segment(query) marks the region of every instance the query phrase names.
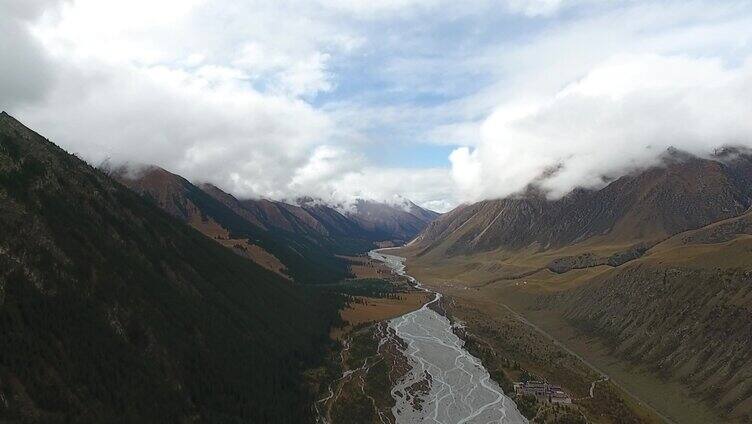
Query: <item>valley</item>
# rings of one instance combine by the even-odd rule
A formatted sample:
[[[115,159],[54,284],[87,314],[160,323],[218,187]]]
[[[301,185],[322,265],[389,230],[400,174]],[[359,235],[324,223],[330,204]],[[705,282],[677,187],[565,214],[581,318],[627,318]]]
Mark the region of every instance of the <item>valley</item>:
[[[352,269],[346,256],[366,252],[381,243],[402,244],[417,235],[437,214],[419,207],[406,199],[394,204],[358,200],[352,209],[332,206],[311,198],[297,199],[290,203],[265,199],[239,199],[208,183],[193,183],[180,176],[155,166],[129,166],[112,167],[105,163],[100,168],[110,176],[173,216],[188,224],[238,254],[252,260],[292,281],[303,284],[326,284],[353,277]]]
[[[657,411],[635,399],[618,383],[610,381],[585,358],[554,339],[545,331],[500,305],[475,289],[457,285],[427,284],[431,289],[446,294],[423,297],[425,306],[399,301],[407,310],[379,315],[348,325],[334,334],[342,341],[342,348],[332,356],[331,385],[322,391],[317,406],[321,423],[358,422],[488,422],[494,415],[503,422],[523,422],[520,413],[537,423],[583,422],[606,423],[656,423],[665,421]],[[515,396],[514,383],[529,379],[545,379],[562,385],[574,403],[570,406],[558,406]],[[390,281],[402,281],[397,277],[405,271],[399,258],[378,252],[370,254],[387,262],[396,273]],[[491,396],[479,405],[462,404],[468,393],[475,392],[475,401],[483,399],[478,390],[482,387]],[[361,403],[356,416],[348,415],[346,420],[335,411],[350,411]],[[342,312],[343,318],[353,316],[358,305],[351,305]],[[482,370],[486,377],[472,377],[470,370]],[[378,304],[381,299],[367,299],[365,302]],[[401,252],[402,248],[387,250]],[[418,281],[407,277],[414,284]]]
[[[410,374],[411,363],[426,361],[405,354],[412,331],[405,333],[391,325],[423,310],[430,297],[412,287],[409,279],[394,278],[394,270],[358,253],[377,246],[394,246],[414,238],[412,243],[388,251],[407,258],[409,272],[433,290],[445,295],[440,303],[442,313],[462,326],[453,328],[476,358],[480,358],[500,391],[512,395],[522,413],[535,422],[654,423],[700,423],[744,419],[746,404],[729,396],[747,391],[745,378],[722,366],[729,361],[742,365],[746,359],[727,348],[728,335],[699,351],[699,346],[724,327],[740,335],[747,330],[731,321],[737,316],[714,305],[744,301],[747,292],[743,285],[748,258],[749,158],[743,154],[727,153],[716,161],[688,158],[670,151],[663,167],[624,177],[597,191],[577,190],[559,201],[549,201],[533,191],[515,198],[484,202],[459,208],[438,218],[415,211],[406,220],[401,209],[384,219],[383,208],[361,202],[358,217],[306,200],[297,205],[265,201],[240,201],[215,187],[189,185],[188,197],[170,187],[181,178],[154,168],[134,179],[115,173],[118,179],[221,244],[287,278],[344,299],[339,323],[329,333],[340,345],[313,383],[318,389],[320,417],[335,424],[353,404],[365,401],[372,406],[359,411],[363,422],[389,422],[409,410],[403,396],[411,390],[413,400],[429,394],[444,380]],[[545,380],[562,386],[574,406],[560,407],[514,395],[516,381]],[[319,281],[310,280],[310,269],[326,262],[333,273]],[[319,256],[304,254],[301,263],[283,249],[290,245],[300,245]],[[398,384],[406,386],[387,396],[383,391]],[[690,321],[698,324],[677,334],[677,330]],[[666,296],[670,292],[682,294],[681,301]],[[720,203],[707,203],[709,197],[719,198]]]
[[[455,333],[452,323],[434,309],[439,308],[442,296],[439,292],[433,292],[433,298],[419,309],[389,321],[389,328],[403,344],[401,351],[410,366],[408,373],[395,383],[391,390],[392,397],[397,401],[393,411],[397,422],[417,422],[440,423],[448,422],[467,423],[481,422],[521,423],[526,422],[512,401],[491,377],[480,361],[463,348],[464,343]],[[406,275],[402,258],[372,251],[371,255],[385,262],[399,275]],[[418,288],[425,290],[417,280],[407,276]]]
[[[221,420],[222,415],[282,422],[427,422],[646,423],[744,422],[752,415],[750,339],[750,257],[752,250],[752,158],[739,152],[712,159],[667,156],[663,166],[620,178],[600,190],[578,190],[556,201],[532,192],[516,197],[461,206],[441,217],[407,202],[395,205],[361,201],[350,211],[302,198],[296,204],[260,199],[240,200],[212,185],[196,184],[160,168],[148,167],[134,175],[123,169],[95,169],[63,151],[4,113],[0,118],[0,217],[7,228],[0,239],[0,259],[3,263],[0,319],[6,344],[0,386],[7,418],[58,421],[77,418],[104,419],[122,413],[123,405],[144,401],[140,387],[158,381],[148,392],[164,402],[131,410],[131,417]],[[114,379],[123,389],[115,399],[101,399],[108,372],[78,375],[91,361],[115,372],[140,375],[133,380]],[[261,395],[249,388],[251,380],[272,387]],[[226,366],[240,358],[258,358],[239,369]],[[527,387],[554,387],[546,394],[529,395]],[[250,403],[284,392],[261,409]],[[251,397],[237,404],[226,400],[241,393]],[[45,346],[56,346],[52,356],[36,354]],[[46,369],[57,377],[49,381],[34,370]],[[66,389],[71,383],[87,389],[74,393]],[[254,378],[233,381],[236,371]]]
[[[435,214],[407,202],[395,205],[361,201],[354,211],[346,212],[305,198],[298,205],[264,200],[239,200],[215,187],[195,184],[155,166],[135,176],[122,169],[96,169],[61,149],[3,112],[0,116],[0,342],[0,420],[14,422],[210,422],[311,422],[319,384],[328,380],[327,357],[338,352],[339,339],[346,343],[371,323],[398,316],[420,308],[428,297],[404,281],[386,281],[392,272],[357,254],[383,244],[398,244],[420,231]]]
[[[227,0],[0,0],[0,424],[752,424],[752,24],[752,1],[362,0],[231,1]]]
[[[598,191],[577,190],[554,202],[532,194],[460,207],[438,219],[411,244],[396,251],[408,259],[408,272],[455,300],[456,313],[476,320],[475,332],[508,331],[510,319],[526,325],[545,339],[581,358],[592,373],[610,376],[608,383],[627,405],[633,403],[639,415],[680,423],[745,422],[750,418],[749,291],[750,254],[749,207],[750,155],[724,152],[714,159],[668,156],[662,166],[620,178]],[[554,378],[562,367],[542,362],[541,374],[582,394],[590,378]],[[504,345],[494,344],[495,352],[505,351]],[[535,343],[523,348],[535,353]]]
[[[468,423],[496,421],[506,423],[527,422],[517,410],[514,403],[491,378],[478,359],[462,348],[463,342],[455,335],[452,323],[434,309],[438,307],[442,296],[421,287],[420,283],[404,273],[403,259],[372,250],[368,256],[384,263],[398,276],[405,278],[420,292],[426,292],[430,295],[418,309],[386,321],[381,321],[348,335],[340,354],[342,367],[350,365],[330,386],[327,393],[317,404],[320,422],[327,423],[332,419],[332,412],[353,402],[352,395],[360,390],[364,394],[374,383],[367,383],[384,378],[376,373],[385,373],[388,379],[376,387],[382,400],[378,402],[373,396],[367,395],[371,402],[356,416],[350,416],[347,422],[431,422],[435,423],[456,422]],[[351,356],[365,348],[370,351],[359,368],[353,369]],[[347,385],[360,378],[360,385],[343,390]],[[383,369],[374,369],[380,363]],[[346,422],[342,419],[330,422]]]

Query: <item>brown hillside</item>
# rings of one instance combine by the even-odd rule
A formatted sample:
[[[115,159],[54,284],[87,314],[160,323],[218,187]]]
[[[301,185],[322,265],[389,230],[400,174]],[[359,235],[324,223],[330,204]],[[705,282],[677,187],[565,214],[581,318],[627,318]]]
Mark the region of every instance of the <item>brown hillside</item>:
[[[700,227],[741,214],[752,204],[751,195],[752,161],[746,156],[739,156],[732,160],[724,162],[713,160],[670,156],[666,160],[664,165],[618,179],[600,190],[576,190],[561,199],[552,201],[536,193],[507,199],[486,201],[467,206],[462,206],[436,220],[420,235],[416,246],[425,254],[435,250],[449,256],[505,249],[520,249],[531,246],[541,249],[554,249],[579,243],[596,237],[599,244],[631,245],[641,242],[653,243],[680,232]]]
[[[111,172],[111,176],[138,193],[154,200],[165,211],[189,224],[207,236],[233,251],[282,276],[289,278],[285,271],[285,265],[272,254],[245,238],[233,238],[227,229],[205,214],[201,210],[190,198],[189,194],[194,187],[190,182],[177,175],[155,166],[152,166],[133,172],[122,169]],[[250,215],[248,220],[253,223],[259,223]]]

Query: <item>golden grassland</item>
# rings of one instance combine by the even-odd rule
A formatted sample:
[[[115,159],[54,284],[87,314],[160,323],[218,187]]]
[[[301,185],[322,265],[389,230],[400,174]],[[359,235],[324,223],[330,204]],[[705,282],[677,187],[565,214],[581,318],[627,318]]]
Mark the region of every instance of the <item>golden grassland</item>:
[[[381,321],[395,318],[418,309],[422,307],[428,299],[427,294],[422,292],[410,292],[406,293],[400,293],[397,298],[372,298],[360,296],[356,297],[356,301],[344,308],[340,313],[341,318],[348,323],[342,328],[333,329],[331,334],[332,338],[339,339],[348,334],[351,329],[361,324]]]
[[[350,269],[356,278],[383,278],[391,276],[391,271],[380,262],[373,260],[366,256],[338,256],[347,260],[350,264]]]
[[[406,292],[398,292],[396,298],[380,298],[361,296],[356,296],[354,301],[340,311],[341,319],[347,323],[344,327],[333,329],[331,333],[332,338],[341,339],[347,335],[353,328],[365,323],[369,323],[392,319],[421,308],[428,299],[427,293],[410,290]],[[395,281],[393,272],[380,261],[373,260],[366,256],[340,256],[350,262],[350,266],[356,280],[362,278],[380,278],[392,281],[397,285],[407,287],[401,282]]]
[[[612,354],[602,340],[588,335],[569,325],[558,310],[540,309],[535,303],[539,295],[572,289],[591,282],[595,282],[619,270],[606,265],[573,270],[560,274],[549,271],[546,266],[552,259],[588,252],[609,254],[625,247],[616,245],[599,246],[594,242],[590,242],[555,250],[540,252],[534,248],[518,252],[495,251],[467,256],[444,257],[436,252],[418,256],[419,250],[413,247],[394,250],[394,254],[407,257],[408,272],[426,284],[452,297],[463,316],[483,316],[471,320],[470,328],[497,327],[508,327],[510,310],[518,313],[520,318],[531,325],[526,325],[528,333],[544,334],[548,345],[557,345],[579,357],[583,367],[602,371],[611,377],[610,390],[644,422],[661,421],[660,415],[681,423],[706,423],[724,421],[711,406],[692,397],[688,388],[677,382],[657,376],[638,364],[628,363]],[[739,235],[728,241],[712,244],[686,244],[687,232],[659,242],[641,258],[627,265],[666,266],[709,269],[748,268],[752,252],[752,235]],[[585,380],[571,377],[570,383],[553,379],[566,377],[557,366],[544,360],[536,360],[534,354],[525,366],[541,375],[549,376],[558,384],[571,385],[576,393],[583,389],[576,386]],[[519,349],[530,353],[541,347],[523,344]],[[503,341],[497,346],[503,350]]]
[[[200,232],[224,246],[245,257],[255,262],[263,267],[289,279],[288,275],[284,273],[286,267],[275,256],[258,246],[245,239],[231,239],[228,231],[210,218],[202,219],[201,214],[196,214],[191,217],[189,224]]]

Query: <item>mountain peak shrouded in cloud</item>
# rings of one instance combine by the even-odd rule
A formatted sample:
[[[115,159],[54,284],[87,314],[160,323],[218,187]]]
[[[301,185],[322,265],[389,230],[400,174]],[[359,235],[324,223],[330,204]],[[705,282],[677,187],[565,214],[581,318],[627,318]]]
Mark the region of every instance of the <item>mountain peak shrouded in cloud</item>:
[[[752,105],[748,100],[752,94],[752,62],[727,66],[717,59],[700,59],[681,56],[628,55],[613,58],[597,66],[584,77],[566,86],[554,95],[526,108],[503,107],[494,112],[483,125],[481,142],[473,149],[457,149],[451,156],[456,179],[469,200],[502,197],[518,192],[534,181],[553,197],[560,197],[576,187],[596,188],[605,184],[603,177],[607,175],[622,175],[632,170],[658,164],[661,155],[670,147],[707,157],[724,145],[752,146]],[[486,184],[490,181],[504,181],[502,185]]]
[[[357,199],[392,202],[399,194],[430,210],[447,211],[461,202],[510,196],[535,183],[552,198],[578,187],[595,188],[634,169],[652,166],[669,146],[703,157],[723,146],[752,146],[752,112],[749,101],[752,83],[752,6],[747,2],[609,2],[537,0],[451,2],[440,0],[242,2],[222,0],[180,1],[4,0],[0,2],[1,47],[7,60],[0,62],[0,106],[93,164],[109,157],[113,163],[155,163],[194,181],[207,181],[241,198],[293,199],[308,196],[333,204],[352,204]]]

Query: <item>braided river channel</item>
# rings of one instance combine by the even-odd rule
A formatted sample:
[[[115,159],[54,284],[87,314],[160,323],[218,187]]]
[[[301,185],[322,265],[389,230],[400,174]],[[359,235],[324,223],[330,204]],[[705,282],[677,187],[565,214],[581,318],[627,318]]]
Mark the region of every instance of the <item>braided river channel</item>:
[[[434,297],[420,309],[391,320],[387,324],[404,343],[404,353],[411,370],[394,384],[390,392],[396,403],[392,410],[397,423],[413,424],[512,423],[527,423],[515,404],[492,379],[480,361],[463,348],[464,342],[453,331],[451,321],[430,307],[440,301],[442,295],[422,286],[419,281],[405,273],[405,259],[375,250],[368,253],[371,258],[385,263],[394,273],[407,277],[416,288],[432,293]],[[417,384],[425,389],[417,391],[406,389]]]

